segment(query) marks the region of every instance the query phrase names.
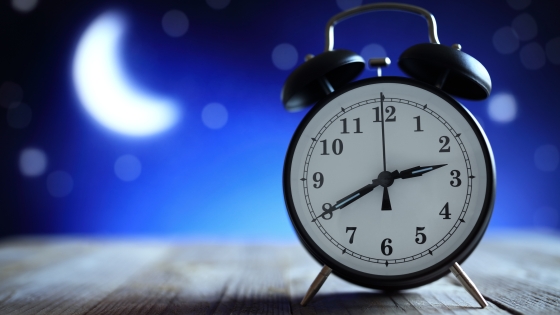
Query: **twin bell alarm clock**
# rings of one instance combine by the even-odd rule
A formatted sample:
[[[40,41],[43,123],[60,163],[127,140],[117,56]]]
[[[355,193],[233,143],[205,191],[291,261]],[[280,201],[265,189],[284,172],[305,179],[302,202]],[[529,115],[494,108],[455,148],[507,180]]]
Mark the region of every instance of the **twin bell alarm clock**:
[[[472,253],[484,234],[492,213],[496,186],[494,159],[487,137],[471,113],[453,97],[482,101],[491,93],[491,79],[485,67],[478,61],[461,50],[461,45],[443,46],[438,40],[435,18],[423,8],[399,3],[375,3],[354,8],[336,15],[327,22],[325,51],[315,56],[308,55],[305,62],[289,75],[282,90],[281,99],[287,111],[295,111],[313,105],[296,130],[288,148],[283,171],[283,191],[289,216],[301,242],[311,255],[324,266],[301,303],[307,304],[331,272],[348,281],[366,287],[384,290],[397,290],[417,287],[437,280],[452,271],[484,308],[486,302],[459,265]],[[390,64],[389,58],[371,58],[368,65],[378,68],[378,77],[351,82],[365,67],[364,59],[352,51],[334,48],[334,27],[337,22],[356,15],[377,10],[394,10],[414,13],[424,17],[428,23],[429,43],[421,43],[404,50],[397,64],[411,78],[380,76],[381,67]]]

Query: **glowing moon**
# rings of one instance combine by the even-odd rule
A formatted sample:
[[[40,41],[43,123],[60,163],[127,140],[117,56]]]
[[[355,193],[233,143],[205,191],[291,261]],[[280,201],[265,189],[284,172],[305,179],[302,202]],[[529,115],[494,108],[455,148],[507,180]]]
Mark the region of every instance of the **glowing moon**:
[[[121,42],[125,29],[125,21],[119,14],[108,12],[99,16],[86,30],[80,39],[73,60],[73,81],[79,99],[88,113],[100,124],[114,131],[131,136],[147,136],[161,132],[173,126],[178,121],[178,112],[176,104],[172,100],[147,94],[130,82],[123,70],[119,58]]]

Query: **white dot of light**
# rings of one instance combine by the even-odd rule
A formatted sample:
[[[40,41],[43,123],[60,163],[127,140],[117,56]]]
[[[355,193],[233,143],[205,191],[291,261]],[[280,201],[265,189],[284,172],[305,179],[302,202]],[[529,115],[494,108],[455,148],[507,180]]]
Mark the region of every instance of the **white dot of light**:
[[[40,176],[45,172],[47,165],[47,157],[45,153],[41,150],[36,148],[26,148],[20,153],[19,162],[19,167],[21,172],[24,176],[33,177]]]
[[[550,62],[556,65],[560,65],[560,37],[558,37],[553,39],[548,42],[547,43],[545,47],[547,57]]]
[[[296,49],[293,45],[287,43],[283,43],[276,46],[273,50],[272,55],[272,59],[273,63],[278,69],[283,70],[288,70],[292,68],[296,65],[298,58],[298,53]]]
[[[72,191],[74,185],[72,177],[66,172],[62,171],[56,171],[51,173],[47,177],[47,189],[51,196],[59,198],[66,196]]]
[[[361,54],[360,54],[365,60],[369,60],[371,58],[378,58],[387,57],[387,54],[383,46],[373,43],[367,45],[361,50]]]
[[[533,217],[533,222],[535,226],[539,227],[548,228],[552,228],[557,227],[559,222],[560,216],[557,209],[550,207],[546,206],[538,209],[534,212]]]
[[[32,11],[37,6],[38,2],[38,0],[12,0],[11,2],[12,6],[15,10],[20,12],[25,13]]]
[[[546,56],[544,50],[540,44],[534,42],[529,44],[528,44],[521,48],[520,52],[520,56],[521,62],[526,69],[532,70],[536,70],[541,68],[545,65],[546,61]]]
[[[544,171],[550,172],[555,171],[558,167],[560,160],[560,156],[558,148],[556,146],[548,144],[549,145],[544,145],[539,147],[535,152],[534,157],[534,162],[536,166],[539,170]]]
[[[114,165],[114,171],[117,177],[123,181],[134,181],[139,177],[141,173],[142,167],[141,163],[138,158],[132,155],[123,155],[117,159]]]
[[[508,93],[499,93],[492,96],[489,102],[488,109],[488,113],[491,119],[496,122],[503,123],[507,123],[512,121],[515,119],[517,111],[517,103],[513,95]]]
[[[531,40],[537,35],[538,31],[537,24],[534,18],[530,14],[524,13],[515,18],[512,23],[512,28],[514,29],[520,40]]]
[[[499,53],[504,54],[509,54],[515,52],[519,47],[519,39],[513,28],[505,26],[499,29],[494,33],[493,38],[493,44],[495,48]]]
[[[512,8],[516,10],[522,10],[529,6],[531,4],[531,0],[507,0],[507,1],[511,8]]]
[[[16,107],[8,109],[7,116],[7,121],[9,126],[13,128],[20,129],[24,128],[28,126],[32,118],[32,111],[30,107],[24,103],[21,103]]]
[[[222,9],[226,8],[230,3],[230,0],[206,0],[206,3],[213,9],[219,10]]]
[[[203,122],[205,126],[211,129],[219,129],[223,127],[227,123],[228,119],[228,113],[226,108],[222,105],[218,103],[210,103],[204,107],[202,113],[201,117]]]
[[[163,131],[175,124],[178,119],[177,108],[173,101],[148,95],[131,84],[124,72],[118,57],[120,53],[120,43],[123,36],[125,25],[122,17],[112,12],[108,12],[98,17],[86,30],[79,41],[73,60],[73,81],[79,99],[86,110],[95,120],[105,127],[122,134],[133,136],[145,136],[155,134]]]
[[[336,2],[338,6],[341,10],[347,10],[358,6],[362,4],[362,0],[336,0]]]
[[[184,35],[187,31],[189,26],[189,21],[186,15],[182,11],[176,10],[171,10],[166,12],[162,19],[162,27],[166,34],[172,37],[180,37]]]
[[[10,108],[17,107],[20,103],[23,97],[23,91],[21,87],[17,84],[13,82],[7,81],[0,86],[0,106],[6,108]]]

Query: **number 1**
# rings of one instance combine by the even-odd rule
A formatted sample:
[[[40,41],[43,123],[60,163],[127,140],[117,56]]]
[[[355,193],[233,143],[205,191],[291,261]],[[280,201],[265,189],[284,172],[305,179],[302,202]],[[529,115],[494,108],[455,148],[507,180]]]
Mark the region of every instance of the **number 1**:
[[[421,127],[420,116],[417,116],[412,118],[417,120],[417,127],[415,131],[416,132],[421,132],[425,131],[421,129]]]

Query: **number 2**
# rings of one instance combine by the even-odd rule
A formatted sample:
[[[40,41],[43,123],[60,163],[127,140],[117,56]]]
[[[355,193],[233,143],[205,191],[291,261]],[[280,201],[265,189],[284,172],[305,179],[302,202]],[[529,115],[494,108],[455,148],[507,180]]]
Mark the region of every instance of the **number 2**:
[[[445,136],[443,136],[439,138],[439,142],[442,143],[444,143],[442,147],[439,151],[440,152],[450,152],[450,147],[448,145],[450,141],[449,142],[449,137]],[[447,145],[447,149],[446,147]]]

